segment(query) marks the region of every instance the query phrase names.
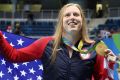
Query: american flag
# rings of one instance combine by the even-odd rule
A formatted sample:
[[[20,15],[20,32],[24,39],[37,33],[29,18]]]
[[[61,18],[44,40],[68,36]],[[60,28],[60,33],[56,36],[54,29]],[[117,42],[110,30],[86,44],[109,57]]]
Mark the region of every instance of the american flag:
[[[42,80],[42,76],[43,68],[42,64],[40,60],[30,61],[32,62],[17,63],[12,63],[7,60],[1,55],[0,56],[0,80]],[[10,33],[4,32],[2,32],[4,37],[5,38],[7,39],[11,46],[12,46],[16,48],[22,48],[29,45],[37,39],[34,39],[21,36],[15,35]]]
[[[12,63],[7,60],[1,55],[0,56],[0,80],[42,80],[43,66],[40,60],[30,61],[32,62],[18,63]],[[7,39],[11,46],[15,47],[16,48],[22,48],[29,45],[37,39],[26,38],[28,37],[26,37],[20,36],[5,32],[2,32],[4,37],[5,38]],[[115,44],[114,43],[113,39],[109,38],[103,40],[108,47],[115,53],[119,53],[119,51]],[[108,63],[107,61],[107,63],[105,62],[104,66],[106,67],[104,68],[108,70],[107,74],[108,72],[108,76],[115,80],[119,80],[118,78],[118,74],[119,73],[115,72],[115,68],[114,70],[109,68]]]

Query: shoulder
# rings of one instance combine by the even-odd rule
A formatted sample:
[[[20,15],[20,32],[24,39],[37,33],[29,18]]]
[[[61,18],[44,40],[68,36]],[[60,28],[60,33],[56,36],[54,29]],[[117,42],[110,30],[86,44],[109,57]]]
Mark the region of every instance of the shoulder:
[[[45,37],[41,37],[37,40],[39,41],[42,42],[48,42],[55,39],[54,38],[53,36],[46,36]]]
[[[39,40],[41,43],[46,45],[49,44],[53,44],[54,37],[52,36],[47,36],[45,37],[41,37]]]
[[[32,44],[37,47],[38,47],[42,54],[43,51],[44,52],[45,49],[49,42],[53,40],[54,38],[52,36],[48,36],[46,37],[42,37],[37,40]]]
[[[33,43],[36,44],[38,45],[39,43],[41,45],[45,45],[49,43],[50,41],[54,40],[53,36],[44,36],[46,37],[41,37]]]

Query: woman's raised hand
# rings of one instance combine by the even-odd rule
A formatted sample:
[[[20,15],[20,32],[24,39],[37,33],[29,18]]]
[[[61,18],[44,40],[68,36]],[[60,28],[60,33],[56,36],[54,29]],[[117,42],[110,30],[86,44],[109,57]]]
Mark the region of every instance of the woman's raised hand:
[[[112,50],[108,49],[105,50],[106,55],[105,56],[109,62],[110,61],[115,62],[116,61],[118,57],[114,54]]]

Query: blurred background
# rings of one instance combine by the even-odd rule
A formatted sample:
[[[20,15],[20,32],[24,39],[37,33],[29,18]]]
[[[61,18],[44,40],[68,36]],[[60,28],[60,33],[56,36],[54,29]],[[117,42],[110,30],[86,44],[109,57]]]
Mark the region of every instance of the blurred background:
[[[84,11],[87,22],[88,32],[91,38],[95,38],[93,39],[100,38],[100,39],[103,38],[111,37],[112,34],[116,33],[120,33],[120,0],[0,0],[0,29],[4,31],[10,32],[19,35],[21,35],[34,38],[38,38],[41,36],[49,36],[54,34],[55,27],[57,20],[58,13],[61,7],[66,4],[72,2],[77,3],[81,5]]]

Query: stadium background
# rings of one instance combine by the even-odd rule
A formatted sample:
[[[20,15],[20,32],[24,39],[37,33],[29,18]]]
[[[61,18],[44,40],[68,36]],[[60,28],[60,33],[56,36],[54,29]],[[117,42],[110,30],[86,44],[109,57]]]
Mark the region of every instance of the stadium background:
[[[101,37],[100,35],[100,31],[102,30],[106,30],[110,32],[112,34],[118,32],[116,33],[120,33],[120,0],[0,0],[0,29],[4,31],[6,31],[10,26],[12,30],[12,32],[13,34],[17,26],[19,26],[21,31],[23,32],[24,36],[26,36],[34,38],[38,38],[41,36],[48,36],[53,34],[55,29],[55,25],[57,21],[57,16],[59,11],[61,7],[67,3],[72,2],[77,3],[81,5],[84,11],[86,17],[88,30],[89,33],[91,38],[96,38],[96,35],[99,39]],[[101,11],[99,10],[100,8],[101,10]]]

